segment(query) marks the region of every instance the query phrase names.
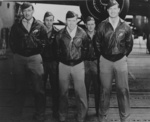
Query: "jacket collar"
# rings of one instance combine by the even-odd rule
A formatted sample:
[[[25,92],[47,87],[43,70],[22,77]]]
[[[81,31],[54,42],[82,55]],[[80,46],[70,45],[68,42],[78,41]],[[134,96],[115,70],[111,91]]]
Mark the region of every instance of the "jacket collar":
[[[86,30],[87,36],[91,39],[90,35],[89,34],[87,28]],[[92,40],[96,34],[96,30],[94,30],[93,36]]]
[[[119,21],[115,29],[126,21],[122,20],[124,19],[119,18]],[[109,22],[109,18],[108,17],[105,21],[107,25],[108,24],[111,25],[110,20]],[[113,28],[114,28],[114,27],[113,26]]]
[[[71,33],[68,27],[66,27],[66,28],[70,36],[73,38],[75,37],[77,30],[77,25],[72,31]]]
[[[52,31],[58,31],[58,30],[53,24],[53,28]]]
[[[122,23],[126,22],[122,19],[120,18],[119,18],[119,24]],[[109,19],[108,17],[105,21],[105,22],[110,23],[109,20]]]
[[[32,24],[33,25],[38,22],[37,21],[33,16],[33,21],[31,26],[32,28]],[[19,24],[22,24],[23,19],[22,18],[19,22]]]
[[[59,30],[54,26],[52,28],[51,34],[49,38],[51,38],[53,35],[54,34]]]
[[[24,18],[23,17],[22,22],[29,23],[32,25],[32,24],[34,20],[32,17],[29,21]]]
[[[33,17],[33,20],[30,31],[30,33],[33,27],[33,25],[37,24],[38,23],[36,19]],[[22,18],[19,22],[20,27],[26,31],[27,31],[23,25],[22,22],[23,19]]]
[[[78,26],[77,25],[76,32],[75,36],[79,34],[77,33],[81,33],[79,32],[80,30]],[[64,28],[64,33],[70,36],[71,37],[67,30],[67,27]]]

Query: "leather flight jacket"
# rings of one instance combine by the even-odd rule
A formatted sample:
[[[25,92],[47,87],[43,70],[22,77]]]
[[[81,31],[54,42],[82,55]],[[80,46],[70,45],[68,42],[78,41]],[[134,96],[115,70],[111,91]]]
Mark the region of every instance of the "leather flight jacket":
[[[132,31],[130,27],[125,21],[120,18],[118,25],[115,30],[113,28],[108,18],[107,19],[101,22],[98,27],[96,37],[96,49],[99,53],[100,54],[105,58],[111,61],[115,61],[119,60],[125,56],[125,55],[128,56],[132,50],[133,44]]]
[[[20,55],[28,57],[29,56],[35,55],[36,54],[40,54],[42,50],[45,45],[45,43],[47,39],[46,27],[42,24],[43,23],[39,21],[34,18],[33,22],[31,26],[30,32],[28,32],[25,28],[22,23],[22,20],[21,20],[18,22],[17,22],[12,26],[10,36],[10,46],[14,54],[15,53],[20,54]]]
[[[99,56],[96,51],[95,49],[96,47],[95,48],[95,43],[96,31],[95,34],[94,34],[92,39],[87,33],[88,36],[89,48],[87,55],[86,60],[91,61],[97,60]]]
[[[57,46],[56,39],[56,35],[57,35],[59,30],[54,26],[53,25],[52,31],[50,36],[46,42],[46,44],[43,50],[41,56],[42,54],[43,61],[49,62],[50,61],[56,61],[57,59],[57,54],[56,47],[57,49],[56,44]]]
[[[57,45],[57,52],[59,61],[67,65],[73,66],[80,63],[85,60],[87,54],[88,48],[88,43],[87,39],[88,40],[86,32],[81,28],[79,27],[77,27],[77,30],[75,36],[72,41],[71,37],[68,32],[66,28],[66,27],[61,30],[60,31],[56,37]]]

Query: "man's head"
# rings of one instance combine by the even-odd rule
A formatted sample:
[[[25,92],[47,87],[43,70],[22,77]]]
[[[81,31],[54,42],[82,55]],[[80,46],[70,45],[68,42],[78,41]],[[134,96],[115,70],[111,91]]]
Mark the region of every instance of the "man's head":
[[[33,16],[34,10],[34,8],[32,4],[28,2],[24,2],[21,6],[21,11],[22,9],[23,16],[26,20],[30,20]]]
[[[119,3],[115,0],[110,0],[110,1],[107,5],[107,9],[109,16],[109,17],[114,18],[118,17],[120,12],[120,10]]]
[[[46,12],[44,16],[44,20],[43,18],[44,23],[47,28],[51,28],[53,26],[54,20],[54,15],[50,12]]]
[[[93,17],[89,16],[88,16],[86,20],[86,27],[89,32],[91,32],[95,31],[95,25],[96,27],[95,22],[95,21]]]
[[[76,27],[77,23],[77,21],[78,15],[72,11],[68,11],[66,15],[66,24],[70,31],[71,31]]]

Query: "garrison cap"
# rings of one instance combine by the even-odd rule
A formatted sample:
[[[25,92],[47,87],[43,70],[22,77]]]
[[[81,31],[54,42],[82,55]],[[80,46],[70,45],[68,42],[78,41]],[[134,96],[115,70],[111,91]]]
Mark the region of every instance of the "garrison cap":
[[[95,19],[93,17],[89,16],[88,16],[86,20],[86,24],[87,22],[92,20],[95,21]]]
[[[71,11],[68,11],[66,15],[66,19],[69,18],[77,17],[78,16],[75,12]]]
[[[47,11],[44,16],[44,20],[46,17],[53,16],[54,18],[54,16],[51,12]]]
[[[119,3],[115,0],[109,0],[109,2],[106,7],[108,8],[106,9],[108,9],[113,6],[115,5],[119,5]]]
[[[21,6],[21,10],[23,10],[31,6],[33,7],[33,5],[29,2],[24,2]]]

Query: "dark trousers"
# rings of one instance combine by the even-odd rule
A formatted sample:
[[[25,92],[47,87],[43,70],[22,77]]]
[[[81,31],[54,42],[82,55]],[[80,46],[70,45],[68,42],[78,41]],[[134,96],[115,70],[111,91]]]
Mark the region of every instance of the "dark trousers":
[[[98,74],[98,60],[93,60],[95,61],[85,61],[85,83],[86,87],[87,99],[89,99],[89,91],[92,84],[94,88],[93,91],[94,89],[95,101],[95,105],[96,115],[98,115],[99,107],[100,91],[100,84]]]
[[[54,61],[50,61],[52,62],[43,62],[44,70],[44,78],[43,76],[44,80],[44,86],[46,91],[46,83],[48,79],[49,76],[50,86],[51,84],[52,99],[52,107],[53,115],[56,114],[54,115],[58,114],[59,106],[59,89],[58,74],[58,62]]]
[[[42,59],[40,54],[34,55],[29,57],[25,57],[17,54],[14,54],[14,59],[13,61],[14,65],[14,69],[13,74],[14,74],[15,92],[14,105],[13,109],[13,113],[15,117],[20,119],[23,108],[23,107],[25,100],[27,91],[29,91],[29,87],[26,86],[30,84],[34,96],[35,110],[36,113],[35,114],[39,116],[41,115],[42,117],[45,113],[45,104],[46,98],[45,100],[44,83],[42,78],[43,74],[43,70]]]

